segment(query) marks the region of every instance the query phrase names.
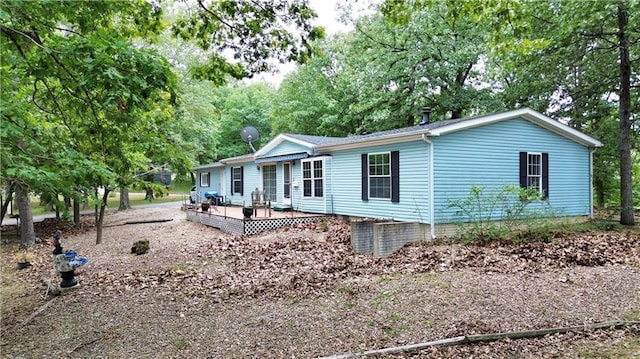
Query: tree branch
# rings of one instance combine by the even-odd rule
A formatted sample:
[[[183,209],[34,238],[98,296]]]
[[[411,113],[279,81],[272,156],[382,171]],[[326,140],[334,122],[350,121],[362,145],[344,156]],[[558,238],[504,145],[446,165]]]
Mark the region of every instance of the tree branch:
[[[212,11],[208,9],[204,3],[200,0],[198,0],[198,4],[200,8],[230,29],[234,31],[238,30],[237,29],[236,27],[227,22],[222,18]]]

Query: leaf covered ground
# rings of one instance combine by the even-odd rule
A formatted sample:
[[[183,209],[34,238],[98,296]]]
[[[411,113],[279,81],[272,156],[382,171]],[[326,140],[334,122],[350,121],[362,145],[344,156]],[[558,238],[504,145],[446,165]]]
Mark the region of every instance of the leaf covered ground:
[[[356,254],[351,250],[349,223],[332,217],[327,230],[320,222],[252,237],[233,236],[186,220],[184,212],[169,207],[137,209],[107,215],[103,243],[95,246],[95,230],[90,217],[85,218],[81,230],[51,219],[37,226],[41,242],[28,253],[33,266],[21,271],[13,266],[21,255],[12,243],[2,245],[2,329],[0,353],[4,357],[47,358],[51,357],[278,358],[301,358],[316,357],[424,342],[463,335],[515,331],[578,325],[615,320],[640,321],[640,235],[638,231],[618,232],[589,232],[555,239],[549,243],[497,244],[483,246],[437,243],[413,244],[385,259]],[[538,339],[516,340],[426,350],[395,356],[430,357],[607,357],[640,355],[639,325],[622,330],[607,330],[549,336]],[[89,258],[89,263],[76,271],[82,286],[56,298],[34,318],[26,319],[54,297],[44,297],[47,281],[60,282],[53,269],[49,240],[56,229],[63,230],[63,246]],[[150,252],[142,255],[131,254],[131,245],[140,238],[150,240]],[[117,226],[130,220],[173,219],[167,222]],[[3,242],[16,228],[7,225],[3,229]]]

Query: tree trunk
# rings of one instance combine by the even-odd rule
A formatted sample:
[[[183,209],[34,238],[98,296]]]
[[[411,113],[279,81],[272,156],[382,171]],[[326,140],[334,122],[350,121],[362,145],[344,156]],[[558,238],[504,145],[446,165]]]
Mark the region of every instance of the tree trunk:
[[[120,190],[120,202],[118,210],[124,210],[131,209],[131,207],[129,197],[129,192],[127,188],[121,187]]]
[[[599,209],[603,209],[605,206],[605,195],[604,184],[601,178],[596,178],[595,183],[596,203],[596,207]]]
[[[16,197],[20,218],[20,248],[26,248],[35,244],[35,233],[31,208],[29,195],[27,190],[23,188],[18,188],[16,192]]]
[[[152,188],[150,187],[145,187],[145,192],[146,192],[145,196],[145,200],[152,201],[154,198],[154,192]]]
[[[620,190],[621,202],[620,223],[624,225],[634,225],[634,217],[632,175],[631,140],[630,138],[631,124],[630,118],[631,106],[630,84],[631,68],[629,51],[630,45],[629,38],[626,29],[628,22],[628,13],[623,1],[618,2],[618,38],[620,57],[619,61],[620,67],[619,131],[620,171]]]
[[[2,224],[3,220],[6,215],[7,214],[9,205],[11,205],[13,200],[13,193],[15,189],[15,184],[12,182],[11,184],[7,185],[6,192],[7,193],[6,198],[2,198],[3,202],[2,203],[1,209],[0,224]],[[13,211],[13,206],[12,209]]]
[[[72,201],[71,197],[65,196],[64,197],[64,211],[63,211],[65,219],[68,219],[69,217],[70,210],[72,207]]]
[[[104,216],[107,202],[108,196],[110,192],[106,187],[103,195],[102,202],[99,208],[99,213],[98,211],[96,223],[96,231],[97,235],[96,240],[96,244],[102,244],[103,226]]]
[[[76,227],[76,228],[80,227],[80,203],[78,199],[79,198],[74,198],[73,203],[73,219],[74,227]],[[81,202],[84,203],[85,201]]]

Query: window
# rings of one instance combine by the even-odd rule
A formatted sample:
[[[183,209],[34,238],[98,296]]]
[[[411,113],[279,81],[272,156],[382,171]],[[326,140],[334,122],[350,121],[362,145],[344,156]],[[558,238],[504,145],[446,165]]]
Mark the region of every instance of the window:
[[[399,151],[391,151],[391,152],[364,154],[361,155],[362,184],[361,191],[363,201],[367,201],[371,198],[378,199],[389,199],[393,202],[400,202],[399,171]]]
[[[527,153],[527,188],[539,190],[539,193],[542,189],[541,185],[542,183],[542,154],[537,154]]]
[[[520,152],[520,188],[535,189],[545,198],[547,198],[549,194],[549,175],[548,168],[549,158],[548,153]]]
[[[264,200],[267,201],[271,201],[276,202],[276,165],[266,165],[262,167],[263,180]]]
[[[391,176],[390,153],[381,153],[377,154],[369,154],[368,160],[369,166],[368,170],[369,176],[369,198],[374,198],[389,199],[391,192]]]
[[[209,179],[210,173],[208,172],[204,172],[200,173],[200,186],[203,187],[209,187]]]
[[[243,168],[242,166],[240,167],[235,167],[231,169],[231,194],[238,194],[242,196],[243,194]]]
[[[308,197],[323,197],[323,160],[310,160],[308,161],[302,161],[303,181],[303,196]]]

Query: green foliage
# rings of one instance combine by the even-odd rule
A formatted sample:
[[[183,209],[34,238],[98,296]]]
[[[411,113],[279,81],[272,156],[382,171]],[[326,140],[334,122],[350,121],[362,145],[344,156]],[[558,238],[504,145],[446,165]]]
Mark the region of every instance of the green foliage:
[[[16,96],[10,101],[3,95],[3,141],[10,145],[3,148],[2,181],[21,183],[31,190],[57,200],[59,194],[71,197],[94,196],[92,202],[104,205],[104,199],[116,185],[129,182],[133,173],[148,163],[150,157],[166,149],[163,127],[171,118],[170,106],[176,100],[175,79],[168,62],[154,51],[132,45],[132,36],[148,36],[160,29],[160,10],[146,1],[57,3],[7,1],[0,4],[0,22],[3,59],[10,60],[2,65],[3,91]],[[104,198],[89,194],[99,187],[105,188]]]
[[[216,104],[220,112],[219,128],[220,144],[218,151],[219,158],[227,158],[247,154],[251,152],[249,145],[241,139],[240,133],[245,126],[254,126],[260,132],[260,139],[253,144],[255,148],[259,148],[262,144],[266,144],[271,138],[271,109],[275,101],[275,89],[265,83],[256,83],[247,85],[238,84],[227,88]]]
[[[620,190],[619,205],[622,221],[628,224],[633,223],[633,162],[631,151],[639,145],[636,140],[638,133],[637,118],[631,115],[640,111],[637,59],[640,55],[640,30],[636,25],[640,19],[640,2],[628,0],[609,0],[597,1],[564,0],[560,1],[516,1],[508,3],[497,1],[485,9],[485,15],[496,17],[495,29],[491,38],[493,52],[490,56],[494,65],[496,78],[503,79],[504,98],[509,107],[526,106],[549,113],[558,118],[571,118],[569,125],[601,139],[605,146],[596,153],[594,175],[598,206],[605,206],[609,196]],[[618,178],[618,189],[613,182],[614,178]]]
[[[487,193],[486,188],[475,186],[471,187],[469,195],[465,198],[449,201],[449,208],[457,209],[455,213],[456,219],[460,224],[458,232],[458,236],[468,243],[483,243],[495,240],[502,240],[510,238],[536,238],[545,237],[546,224],[539,222],[541,218],[555,216],[550,207],[544,207],[540,210],[532,210],[527,207],[534,203],[546,204],[537,190],[521,188],[513,185],[506,185],[498,191]],[[519,228],[524,228],[524,232],[520,232],[520,237],[511,237]]]
[[[316,17],[315,12],[311,9],[306,1],[269,0],[258,3],[242,1],[226,0],[207,3],[201,2],[184,4],[192,7],[189,11],[179,14],[171,28],[174,35],[183,39],[193,41],[200,47],[207,51],[208,59],[200,64],[193,66],[190,74],[197,78],[205,78],[217,85],[225,84],[228,76],[239,79],[261,72],[272,70],[273,66],[269,61],[274,58],[282,62],[293,61],[301,63],[306,62],[313,52],[311,42],[324,36],[324,29],[310,26],[310,21]],[[223,54],[228,52],[232,54],[235,61],[230,61]]]

